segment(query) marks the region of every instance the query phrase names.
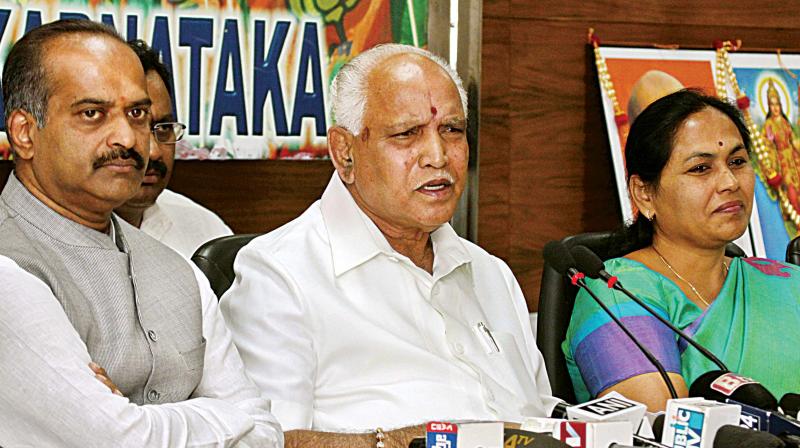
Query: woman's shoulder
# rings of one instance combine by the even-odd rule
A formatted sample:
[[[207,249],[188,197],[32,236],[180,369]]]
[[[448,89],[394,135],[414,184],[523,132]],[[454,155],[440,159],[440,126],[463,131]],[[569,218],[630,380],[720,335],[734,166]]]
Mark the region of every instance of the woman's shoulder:
[[[620,257],[614,258],[604,261],[605,270],[612,275],[630,277],[640,277],[653,278],[658,277],[661,275],[648,267],[645,263],[638,259],[636,252]]]
[[[735,261],[741,263],[742,270],[751,276],[760,277],[764,279],[785,280],[789,279],[794,282],[800,281],[800,266],[766,258],[749,257],[745,258],[740,258]]]

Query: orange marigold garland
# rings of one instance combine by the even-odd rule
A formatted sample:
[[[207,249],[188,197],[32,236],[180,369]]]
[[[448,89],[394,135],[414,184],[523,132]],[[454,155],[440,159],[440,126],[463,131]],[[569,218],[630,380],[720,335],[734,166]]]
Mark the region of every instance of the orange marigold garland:
[[[730,61],[729,52],[738,50],[741,46],[741,41],[714,41],[714,46],[716,50],[716,62],[715,85],[719,98],[728,99],[728,85],[736,98],[736,105],[740,110],[750,134],[754,153],[759,175],[773,190],[777,194],[780,206],[784,215],[792,221],[800,229],[800,213],[792,205],[785,191],[781,188],[782,176],[775,168],[777,162],[774,155],[768,150],[762,134],[753,121],[749,109],[751,102],[745,93],[741,91]]]

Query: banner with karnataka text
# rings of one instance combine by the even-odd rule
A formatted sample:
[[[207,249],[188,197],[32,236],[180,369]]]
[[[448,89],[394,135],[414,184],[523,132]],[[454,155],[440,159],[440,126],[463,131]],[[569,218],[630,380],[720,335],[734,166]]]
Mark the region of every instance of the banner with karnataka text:
[[[112,25],[128,40],[143,39],[161,54],[163,60],[173,73],[175,106],[178,118],[188,126],[187,135],[176,147],[176,159],[310,159],[327,157],[325,135],[332,118],[328,98],[328,85],[341,66],[363,51],[380,43],[398,42],[419,46],[427,46],[428,0],[146,0],[110,1],[99,0],[17,1],[0,0],[0,56],[5,59],[11,45],[27,31],[42,24],[62,18],[82,17]],[[4,124],[0,124],[0,158],[8,158],[10,154]]]

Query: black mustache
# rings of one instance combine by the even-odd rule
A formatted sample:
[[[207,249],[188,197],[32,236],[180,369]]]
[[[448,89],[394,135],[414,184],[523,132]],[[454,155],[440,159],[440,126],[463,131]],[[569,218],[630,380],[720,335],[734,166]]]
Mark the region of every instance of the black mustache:
[[[145,162],[142,156],[137,151],[132,148],[127,149],[117,149],[109,151],[96,159],[93,163],[93,167],[97,169],[117,159],[121,159],[125,160],[132,159],[136,162],[135,166],[138,171],[145,167]]]
[[[165,177],[168,171],[168,169],[164,162],[160,160],[155,160],[151,159],[148,163],[146,171],[156,170],[161,178]]]

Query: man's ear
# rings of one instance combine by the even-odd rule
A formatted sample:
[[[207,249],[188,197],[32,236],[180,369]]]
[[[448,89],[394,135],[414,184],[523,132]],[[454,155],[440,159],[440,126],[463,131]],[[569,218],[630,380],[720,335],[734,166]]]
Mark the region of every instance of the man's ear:
[[[639,211],[641,215],[649,220],[652,220],[656,213],[654,201],[654,195],[653,186],[644,182],[638,175],[631,175],[628,182],[628,186],[632,202]]]
[[[327,137],[329,155],[342,181],[347,184],[352,184],[354,181],[354,168],[353,149],[355,138],[353,134],[344,128],[339,126],[333,126],[328,131],[328,139]]]
[[[11,113],[6,123],[7,137],[14,152],[15,158],[29,160],[34,156],[34,142],[38,128],[36,120],[30,113],[23,110],[17,109]]]

